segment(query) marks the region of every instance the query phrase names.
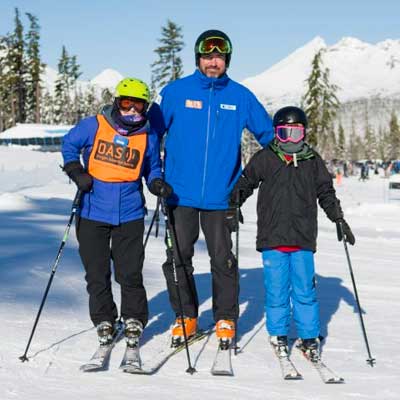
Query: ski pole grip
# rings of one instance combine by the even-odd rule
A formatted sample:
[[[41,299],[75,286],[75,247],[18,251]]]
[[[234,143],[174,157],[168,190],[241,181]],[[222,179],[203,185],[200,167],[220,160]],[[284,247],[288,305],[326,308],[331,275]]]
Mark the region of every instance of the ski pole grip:
[[[337,221],[336,223],[337,237],[339,242],[342,241],[343,237],[343,232],[342,223],[341,221]]]

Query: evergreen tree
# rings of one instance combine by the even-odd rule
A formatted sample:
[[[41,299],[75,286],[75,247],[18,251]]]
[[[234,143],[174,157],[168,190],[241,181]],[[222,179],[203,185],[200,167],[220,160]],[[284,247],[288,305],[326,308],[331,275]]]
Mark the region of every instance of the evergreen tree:
[[[170,82],[179,78],[183,75],[182,61],[178,53],[182,50],[184,45],[182,32],[182,28],[168,19],[167,25],[161,28],[161,39],[159,39],[160,45],[153,51],[157,54],[158,58],[151,66],[152,70],[151,85],[152,95],[154,96],[158,88],[161,88]]]
[[[338,158],[340,160],[345,160],[347,159],[346,154],[346,149],[345,136],[344,129],[341,123],[340,122],[338,129],[338,138],[337,145],[336,158]]]
[[[11,111],[11,107],[12,97],[9,88],[10,77],[9,60],[9,44],[10,40],[9,36],[0,36],[0,132],[1,132],[11,126],[12,126]]]
[[[62,48],[62,53],[58,65],[58,77],[55,84],[54,99],[54,124],[75,124],[79,118],[79,106],[80,97],[77,91],[76,84],[78,78],[81,74],[79,71],[80,67],[77,63],[76,56],[70,57],[64,45]]]
[[[302,105],[308,117],[309,126],[308,127],[308,140],[313,146],[318,147],[321,152],[324,152],[326,145],[328,153],[332,147],[334,135],[333,122],[340,104],[336,94],[338,87],[330,82],[330,72],[328,68],[324,69],[322,60],[323,50],[319,50],[313,58],[311,72],[307,80],[307,90],[302,99]]]
[[[249,162],[251,158],[256,152],[262,148],[255,138],[253,134],[246,129],[245,129],[242,136],[241,146],[242,150],[242,162],[244,166]]]
[[[25,73],[24,54],[25,42],[23,32],[23,26],[20,17],[18,8],[15,8],[15,26],[14,31],[10,37],[9,55],[8,53],[10,71],[9,78],[9,88],[11,95],[11,109],[13,125],[18,122],[25,122],[26,116],[25,106],[26,98]]]
[[[367,112],[366,110],[365,117],[365,126],[364,143],[364,147],[365,157],[369,160],[376,160],[378,151],[377,147],[377,143],[376,139],[375,134],[369,122],[368,110]]]
[[[30,22],[30,29],[26,36],[27,49],[26,54],[27,80],[26,78],[26,121],[40,123],[41,81],[40,75],[43,70],[44,66],[41,62],[40,57],[40,43],[39,45],[40,36],[39,32],[40,28],[37,17],[27,12],[26,14]]]
[[[399,160],[400,156],[400,130],[398,120],[395,111],[393,111],[391,115],[391,117],[389,127],[389,156],[391,160]]]
[[[41,99],[41,107],[40,105],[41,113],[41,123],[48,124],[52,124],[56,121],[55,120],[54,97],[46,90],[44,90]]]
[[[387,131],[385,131],[381,126],[379,129],[379,134],[377,142],[378,142],[378,157],[382,160],[387,162],[390,158],[389,152],[389,148],[388,144],[390,139],[389,140],[389,135]]]

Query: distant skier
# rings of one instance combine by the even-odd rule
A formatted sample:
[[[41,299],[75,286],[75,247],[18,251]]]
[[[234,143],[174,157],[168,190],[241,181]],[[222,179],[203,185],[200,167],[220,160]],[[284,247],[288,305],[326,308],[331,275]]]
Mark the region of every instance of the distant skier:
[[[82,120],[63,138],[62,153],[64,160],[64,170],[77,186],[84,193],[80,215],[76,223],[76,228],[80,257],[85,268],[91,320],[97,328],[100,344],[107,345],[111,343],[116,332],[115,323],[118,317],[118,312],[112,296],[110,262],[113,260],[116,281],[121,285],[121,315],[125,324],[125,334],[128,345],[135,345],[148,319],[148,305],[142,275],[144,255],[143,242],[145,207],[142,184],[142,176],[146,179],[150,192],[157,196],[168,197],[172,192],[172,188],[161,179],[159,144],[158,136],[148,121],[147,110],[150,99],[149,89],[145,83],[135,78],[125,78],[117,85],[113,106],[105,110],[104,114],[89,117]],[[80,153],[83,152],[84,167],[80,161]]]
[[[313,360],[319,359],[319,340],[320,330],[319,307],[316,295],[315,283],[314,254],[316,250],[317,226],[317,200],[331,221],[342,224],[346,241],[353,245],[355,240],[350,228],[344,219],[340,203],[336,196],[331,177],[320,155],[305,142],[307,123],[306,115],[299,107],[286,107],[279,110],[273,118],[275,138],[272,144],[254,155],[235,186],[231,196],[231,204],[235,206],[235,200],[240,196],[240,206],[259,186],[257,209],[258,217],[257,250],[262,252],[266,296],[265,305],[268,331],[271,344],[288,354],[288,334],[291,315],[294,320],[303,351]]]
[[[369,177],[369,169],[367,164],[366,162],[361,165],[360,176],[359,180],[364,181],[368,179]]]

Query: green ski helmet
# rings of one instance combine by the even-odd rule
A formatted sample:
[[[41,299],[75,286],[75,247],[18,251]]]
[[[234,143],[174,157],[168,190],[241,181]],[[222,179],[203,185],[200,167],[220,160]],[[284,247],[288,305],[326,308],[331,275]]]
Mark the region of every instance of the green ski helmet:
[[[141,80],[136,78],[132,78],[128,77],[129,78],[125,78],[118,83],[115,89],[115,98],[124,97],[130,97],[142,100],[149,104],[150,100],[150,92],[148,87],[146,83]]]

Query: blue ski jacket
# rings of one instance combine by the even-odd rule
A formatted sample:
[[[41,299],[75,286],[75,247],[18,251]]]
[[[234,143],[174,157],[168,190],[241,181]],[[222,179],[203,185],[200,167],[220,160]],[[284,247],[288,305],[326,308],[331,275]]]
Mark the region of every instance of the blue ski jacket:
[[[93,178],[93,185],[90,193],[84,193],[81,204],[80,216],[85,218],[115,225],[139,219],[144,217],[146,212],[145,207],[145,200],[143,195],[142,178],[145,177],[148,187],[154,178],[161,178],[161,164],[159,150],[159,140],[157,134],[148,124],[141,129],[133,134],[137,134],[147,132],[147,144],[140,174],[140,178],[134,181],[128,182],[106,182]],[[80,161],[80,154],[82,153],[85,169],[88,170],[88,162],[99,126],[98,120],[96,116],[92,116],[82,120],[65,135],[63,139],[62,150],[64,165],[73,161]],[[114,128],[110,124],[110,130]]]
[[[197,70],[191,75],[175,81],[163,88],[158,99],[164,118],[167,134],[165,144],[165,180],[173,187],[174,193],[168,200],[169,204],[205,209],[228,209],[229,195],[241,173],[241,142],[242,132],[245,127],[253,133],[263,148],[273,139],[273,130],[271,118],[252,92],[240,84],[232,80],[225,74],[219,78],[210,78]]]

